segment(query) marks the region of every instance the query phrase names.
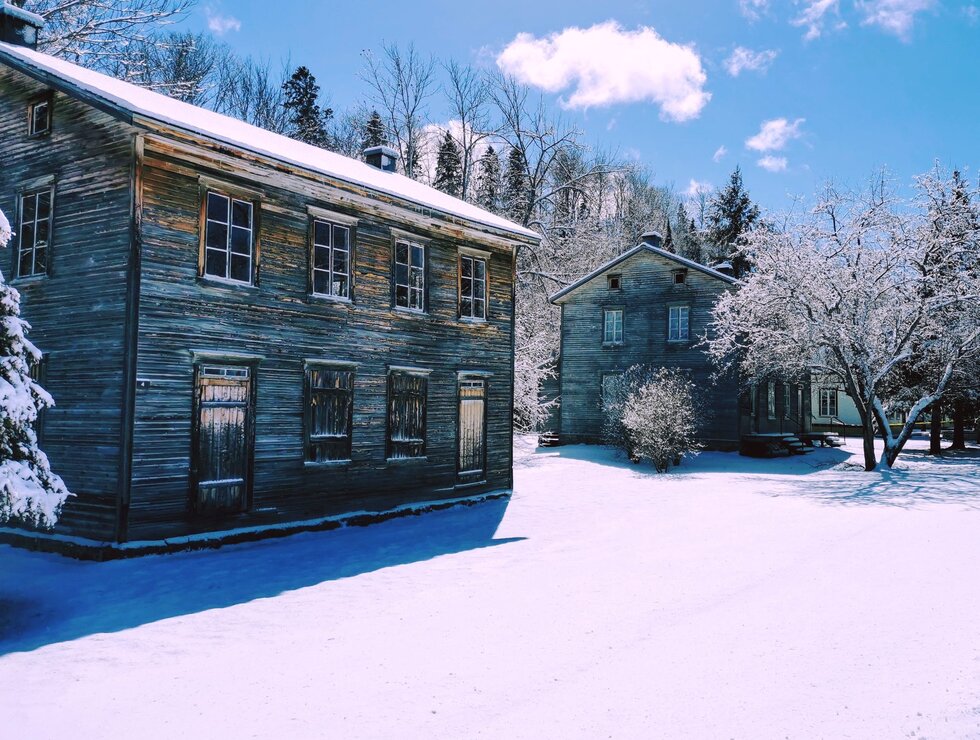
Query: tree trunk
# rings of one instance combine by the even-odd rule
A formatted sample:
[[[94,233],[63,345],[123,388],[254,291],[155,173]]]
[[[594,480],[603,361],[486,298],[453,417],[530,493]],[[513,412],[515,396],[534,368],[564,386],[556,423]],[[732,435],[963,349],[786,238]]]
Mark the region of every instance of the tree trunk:
[[[956,399],[953,405],[953,436],[951,449],[960,450],[966,449],[965,436],[965,428],[966,416],[965,401],[961,399]]]
[[[942,405],[940,401],[937,401],[932,404],[931,411],[930,440],[929,455],[941,455],[942,451],[942,441],[941,437],[942,425]]]
[[[876,468],[875,443],[875,430],[873,418],[871,414],[867,414],[862,420],[863,446],[865,469],[868,473]]]

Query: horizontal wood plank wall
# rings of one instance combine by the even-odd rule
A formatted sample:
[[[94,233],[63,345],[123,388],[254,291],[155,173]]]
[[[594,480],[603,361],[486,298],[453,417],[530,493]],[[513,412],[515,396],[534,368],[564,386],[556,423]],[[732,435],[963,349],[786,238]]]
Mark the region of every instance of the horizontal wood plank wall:
[[[708,357],[696,346],[697,338],[706,331],[714,302],[729,287],[727,283],[695,270],[687,270],[685,284],[673,284],[673,271],[683,266],[651,252],[640,252],[608,272],[621,275],[621,290],[610,290],[605,275],[599,275],[563,300],[560,362],[561,406],[560,417],[562,442],[599,442],[602,436],[601,387],[603,373],[622,372],[637,364],[687,369],[698,388],[703,406],[702,422],[698,436],[710,446],[729,448],[738,442],[738,384],[730,379],[715,382],[712,376],[714,369]],[[691,342],[667,342],[668,307],[673,304],[689,305]],[[604,308],[621,308],[624,312],[624,343],[620,346],[603,346],[603,312]]]
[[[143,173],[142,260],[133,486],[129,525],[130,540],[150,539],[192,532],[366,510],[379,510],[409,502],[452,498],[511,485],[511,248],[487,241],[468,245],[492,250],[489,268],[489,320],[484,324],[464,323],[457,318],[457,249],[464,243],[432,218],[433,228],[420,230],[382,214],[354,207],[332,187],[244,162],[173,147],[164,141],[147,139]],[[257,356],[254,487],[251,511],[217,520],[195,519],[189,511],[194,352]],[[200,181],[202,175],[258,192],[260,207],[258,284],[254,287],[214,284],[198,276]],[[355,362],[352,462],[345,465],[304,465],[304,359]],[[358,217],[353,248],[354,273],[351,304],[309,297],[308,276],[309,206]],[[391,365],[429,368],[426,460],[388,464],[386,457],[387,368]],[[457,371],[478,370],[493,373],[488,382],[488,474],[484,485],[456,490]],[[428,243],[428,315],[421,316],[395,311],[391,305],[392,226],[414,232]]]
[[[30,100],[48,91],[38,83],[5,67],[0,71],[0,206],[17,229],[17,191],[39,178],[52,177],[55,190],[49,276],[12,281],[22,297],[22,315],[32,324],[31,339],[47,357],[45,385],[58,406],[45,412],[43,445],[53,467],[77,496],[68,501],[56,531],[109,540],[115,532],[123,385],[123,329],[125,320],[127,267],[130,245],[132,130],[101,112],[61,94],[53,95],[53,121],[50,134],[28,137],[27,112]],[[12,277],[16,237],[8,248],[0,250],[0,266],[5,276]]]

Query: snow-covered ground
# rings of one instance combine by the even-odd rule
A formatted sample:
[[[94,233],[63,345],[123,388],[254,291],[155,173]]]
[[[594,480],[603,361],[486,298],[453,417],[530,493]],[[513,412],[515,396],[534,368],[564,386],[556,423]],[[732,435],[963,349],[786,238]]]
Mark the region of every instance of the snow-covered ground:
[[[207,551],[98,564],[0,547],[0,737],[19,738],[606,738],[980,738],[980,451],[936,462],[913,450],[890,475],[859,473],[849,450],[819,450],[801,459],[754,460],[731,454],[708,453],[665,476],[624,462],[602,448],[571,447],[536,451],[529,440],[520,442],[514,498],[356,528]]]

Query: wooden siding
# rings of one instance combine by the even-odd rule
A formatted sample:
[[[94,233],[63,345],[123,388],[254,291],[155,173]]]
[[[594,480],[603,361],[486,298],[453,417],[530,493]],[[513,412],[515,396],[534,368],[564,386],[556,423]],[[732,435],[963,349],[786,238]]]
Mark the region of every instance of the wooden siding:
[[[111,541],[116,532],[123,408],[127,273],[131,240],[131,190],[133,130],[95,109],[57,92],[53,96],[51,133],[29,138],[26,114],[31,100],[50,91],[32,79],[0,66],[0,206],[17,229],[17,192],[40,178],[53,178],[54,206],[49,275],[12,281],[22,297],[22,315],[32,324],[31,339],[47,357],[45,385],[57,403],[45,416],[43,446],[55,470],[77,496],[67,503],[56,531]],[[0,269],[11,278],[17,237],[8,248],[0,250]]]
[[[129,519],[129,539],[156,539],[195,531],[306,518],[360,510],[379,510],[405,503],[452,498],[511,486],[512,306],[512,255],[510,246],[497,237],[472,240],[470,230],[414,214],[399,219],[394,209],[313,180],[285,173],[215,150],[178,146],[157,137],[147,137],[142,167],[141,244],[142,249],[132,498]],[[251,510],[217,521],[194,518],[189,506],[194,362],[199,357],[225,357],[255,363],[255,450]],[[257,203],[261,249],[255,286],[219,284],[199,278],[201,176],[247,190]],[[312,464],[304,462],[304,385],[306,361],[346,362],[355,366],[352,462]],[[354,268],[351,303],[309,296],[308,269],[310,207],[359,219],[352,232]],[[388,367],[403,366],[429,369],[426,454],[425,459],[388,462],[386,455]],[[485,485],[456,488],[457,458],[458,371],[489,372],[487,408],[488,467]],[[393,227],[417,236],[428,246],[428,312],[424,316],[393,309],[391,284]],[[457,264],[460,245],[490,250],[488,322],[474,323],[457,319]]]
[[[731,378],[716,382],[713,378],[714,367],[697,343],[698,337],[706,332],[713,303],[730,286],[721,280],[692,269],[687,271],[684,284],[673,283],[673,272],[683,266],[664,257],[648,252],[639,252],[608,272],[622,275],[620,290],[609,289],[605,274],[601,274],[560,300],[562,307],[560,370],[560,428],[562,442],[599,442],[602,434],[601,387],[603,374],[622,372],[637,364],[687,369],[698,387],[703,405],[701,439],[711,446],[729,448],[738,442],[738,384]],[[668,342],[668,308],[672,305],[688,305],[690,312],[690,341]],[[603,346],[603,312],[607,307],[624,310],[624,342],[620,345]]]

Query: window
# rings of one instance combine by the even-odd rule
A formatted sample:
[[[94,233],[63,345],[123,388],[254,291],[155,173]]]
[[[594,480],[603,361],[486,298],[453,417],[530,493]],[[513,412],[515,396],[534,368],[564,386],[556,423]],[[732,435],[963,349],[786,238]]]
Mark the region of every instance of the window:
[[[395,246],[395,306],[418,312],[425,312],[425,247],[421,245],[402,240],[397,240]]]
[[[52,206],[52,191],[48,189],[25,193],[21,199],[19,230],[19,243],[16,273],[18,277],[27,277],[46,274],[48,269]]]
[[[427,378],[426,374],[401,371],[391,371],[389,375],[388,390],[388,448],[387,457],[391,459],[424,457],[425,453]]]
[[[767,383],[767,418],[773,420],[777,418],[776,403],[776,388],[774,382],[771,381]]]
[[[819,416],[824,417],[838,417],[838,393],[837,389],[829,388],[821,388],[819,391]]]
[[[467,255],[460,255],[460,291],[459,306],[460,316],[464,318],[485,319],[486,313],[487,260]]]
[[[306,370],[307,400],[307,426],[306,461],[313,462],[345,461],[351,457],[353,390],[354,372],[352,368],[309,365]]]
[[[685,270],[675,270],[672,274],[673,278],[673,282],[675,285],[680,284],[685,284],[687,271]]]
[[[607,275],[607,286],[609,290],[621,290],[621,275],[618,274],[614,275]]]
[[[50,96],[32,103],[29,107],[29,135],[33,136],[48,133],[51,127],[51,111],[52,109]]]
[[[253,202],[241,200],[210,190],[206,197],[205,251],[203,275],[210,277],[240,283],[251,284],[253,279],[254,243]]]
[[[318,296],[329,296],[350,299],[351,248],[350,231],[349,227],[316,218],[313,222],[312,269],[312,293]]]
[[[669,314],[668,341],[685,341],[689,339],[689,306],[669,306]]]
[[[623,323],[624,317],[624,313],[622,309],[604,309],[604,321],[603,344],[622,344],[624,340],[624,328]]]

